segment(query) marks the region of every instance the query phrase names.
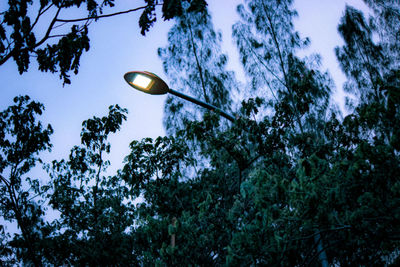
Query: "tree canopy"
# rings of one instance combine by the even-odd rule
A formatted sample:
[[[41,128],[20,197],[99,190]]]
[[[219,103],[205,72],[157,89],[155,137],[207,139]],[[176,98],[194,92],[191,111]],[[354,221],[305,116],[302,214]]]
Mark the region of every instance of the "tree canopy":
[[[111,266],[117,265],[144,266],[396,266],[400,263],[400,121],[399,16],[400,6],[397,1],[364,0],[372,11],[370,18],[353,7],[347,6],[337,28],[344,42],[334,50],[347,80],[344,86],[348,94],[347,115],[343,116],[332,99],[333,80],[321,69],[318,55],[299,56],[299,52],[309,44],[309,39],[301,37],[294,27],[293,20],[296,15],[292,0],[248,0],[237,8],[240,20],[233,25],[233,36],[248,83],[240,87],[232,71],[227,70],[227,57],[221,50],[221,35],[214,30],[205,1],[164,1],[162,10],[165,19],[173,18],[175,23],[168,35],[168,46],[158,50],[166,75],[187,93],[232,113],[236,120],[228,124],[217,115],[171,97],[166,100],[165,119],[166,136],[132,141],[122,168],[112,175],[106,175],[106,169],[111,163],[105,159],[111,148],[108,137],[118,133],[128,111],[117,105],[110,106],[106,116],[89,119],[82,123],[81,144],[73,147],[68,158],[45,164],[48,175],[46,182],[29,176],[30,170],[40,161],[39,152],[51,149],[52,126],[44,127],[38,119],[45,107],[26,96],[16,97],[13,105],[0,113],[0,167],[1,215],[3,219],[17,224],[20,231],[12,235],[0,227],[0,258],[5,264]],[[101,8],[114,2],[109,0],[93,6],[96,1],[74,1],[70,5],[86,4],[91,7],[87,20],[102,16]],[[154,6],[161,4],[156,1],[145,1],[143,33],[154,21]],[[57,218],[50,220],[45,217],[49,211],[58,213]],[[41,6],[52,5],[47,1],[41,1]]]

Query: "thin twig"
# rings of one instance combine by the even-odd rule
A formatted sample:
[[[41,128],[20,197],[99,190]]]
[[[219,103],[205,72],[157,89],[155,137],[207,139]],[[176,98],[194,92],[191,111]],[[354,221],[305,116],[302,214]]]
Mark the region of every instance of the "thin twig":
[[[10,182],[1,175],[0,176],[0,180],[2,180],[6,185],[8,188],[10,186]]]
[[[44,37],[37,43],[36,42],[35,48],[39,46],[45,42],[48,38],[50,34],[52,29],[53,29],[53,27],[57,20],[57,18],[61,10],[61,6],[57,11],[57,12],[54,17],[50,24]]]
[[[42,15],[50,9],[54,4],[50,4],[47,8],[44,9],[40,8],[38,12],[38,14],[35,20],[30,29],[31,32],[35,26],[36,25],[38,21],[41,16]]]
[[[57,19],[58,22],[74,22],[85,21],[94,19],[95,20],[102,18],[114,16],[118,15],[125,14],[136,11],[142,9],[144,9],[148,6],[143,6],[141,7],[140,7],[123,11],[109,14],[102,15],[90,17],[75,19]],[[160,4],[156,4],[156,6],[158,5],[162,5]]]

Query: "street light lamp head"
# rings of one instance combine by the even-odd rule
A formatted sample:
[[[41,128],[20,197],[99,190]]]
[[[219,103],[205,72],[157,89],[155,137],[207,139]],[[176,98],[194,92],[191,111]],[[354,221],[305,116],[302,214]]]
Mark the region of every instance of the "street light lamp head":
[[[124,78],[128,84],[137,90],[150,94],[157,95],[167,94],[170,90],[168,86],[161,78],[154,74],[150,72],[144,71],[133,71],[127,72],[124,76]]]
[[[215,112],[219,114],[232,122],[236,121],[234,117],[228,114],[219,108],[214,106],[210,104],[189,96],[174,90],[170,89],[166,83],[159,77],[153,73],[145,71],[133,71],[127,72],[124,76],[124,78],[129,85],[137,90],[147,93],[147,94],[158,95],[169,93],[203,107]]]

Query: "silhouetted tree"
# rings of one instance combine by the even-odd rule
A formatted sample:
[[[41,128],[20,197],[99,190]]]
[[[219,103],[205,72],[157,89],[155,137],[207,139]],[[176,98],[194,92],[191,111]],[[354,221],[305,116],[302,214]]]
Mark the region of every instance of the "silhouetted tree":
[[[203,0],[166,0],[161,3],[156,0],[145,0],[143,6],[135,6],[131,9],[105,14],[104,9],[110,10],[115,5],[113,0],[77,0],[71,1],[61,0],[43,0],[39,1],[23,0],[9,0],[7,9],[0,13],[0,66],[12,58],[17,63],[19,74],[28,71],[31,58],[35,56],[39,66],[39,70],[54,73],[58,72],[65,85],[70,83],[70,72],[78,73],[82,53],[89,50],[90,44],[88,34],[89,25],[93,22],[103,18],[125,14],[137,11],[144,10],[138,22],[143,35],[149,30],[156,20],[155,6],[162,6],[163,19],[168,20],[182,13],[182,2],[187,2],[199,9],[204,8],[207,3]],[[77,18],[62,17],[66,11],[74,8],[86,13],[83,17]],[[40,25],[44,23],[44,27]]]
[[[82,145],[73,147],[68,160],[54,161],[49,169],[52,186],[54,191],[50,197],[50,204],[52,208],[60,212],[59,229],[54,235],[53,241],[53,248],[46,255],[51,263],[55,265],[88,265],[92,266],[107,265],[133,265],[136,260],[133,253],[133,244],[130,232],[133,225],[133,219],[132,215],[133,207],[129,202],[123,202],[130,198],[122,180],[117,176],[103,176],[109,163],[105,158],[106,154],[110,152],[110,145],[107,141],[110,134],[118,131],[122,123],[126,118],[126,110],[117,106],[110,106],[108,116],[101,118],[97,117],[84,121],[81,136]]]
[[[2,243],[1,260],[7,262],[8,256],[12,253],[16,253],[16,260],[35,266],[40,266],[42,262],[41,255],[41,251],[46,248],[42,241],[46,239],[52,230],[52,226],[44,221],[46,193],[50,187],[46,184],[40,184],[40,178],[34,178],[28,176],[31,169],[35,167],[37,163],[41,163],[41,159],[37,156],[41,151],[50,150],[51,146],[49,138],[53,131],[50,125],[43,127],[42,123],[37,120],[37,116],[42,114],[44,107],[42,104],[30,100],[29,96],[20,96],[13,99],[15,104],[0,113],[0,215],[3,220],[16,224],[18,228],[18,232],[11,238],[9,235],[7,244]],[[6,237],[3,226],[1,232],[2,238]]]

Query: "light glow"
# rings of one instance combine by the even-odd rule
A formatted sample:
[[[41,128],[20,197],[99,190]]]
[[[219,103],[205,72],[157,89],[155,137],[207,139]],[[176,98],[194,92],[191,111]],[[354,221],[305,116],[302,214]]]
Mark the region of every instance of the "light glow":
[[[131,83],[135,86],[139,87],[143,89],[149,89],[150,86],[153,80],[143,75],[139,74],[137,74],[134,79]]]

